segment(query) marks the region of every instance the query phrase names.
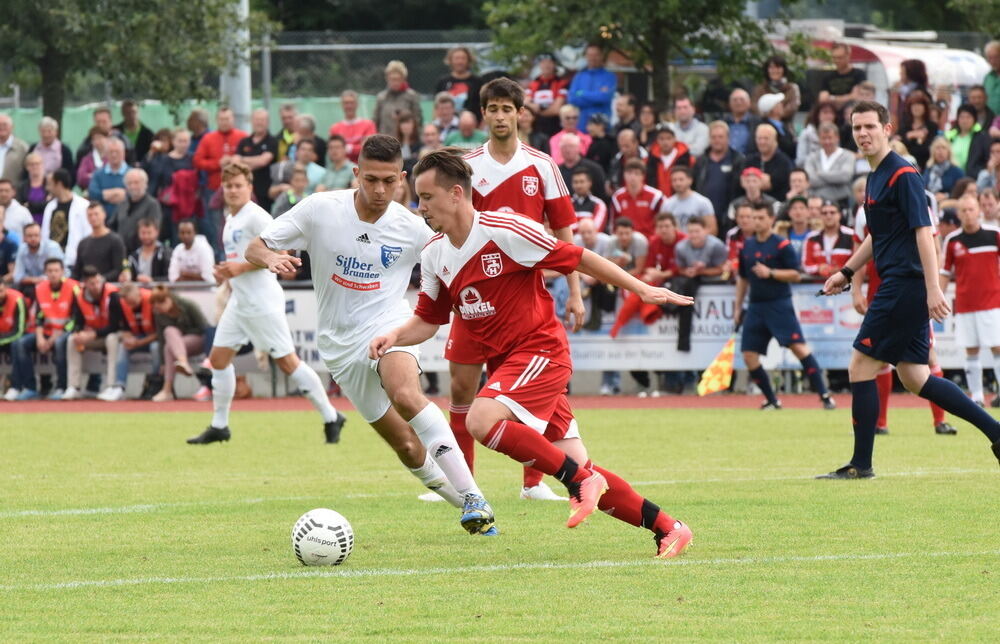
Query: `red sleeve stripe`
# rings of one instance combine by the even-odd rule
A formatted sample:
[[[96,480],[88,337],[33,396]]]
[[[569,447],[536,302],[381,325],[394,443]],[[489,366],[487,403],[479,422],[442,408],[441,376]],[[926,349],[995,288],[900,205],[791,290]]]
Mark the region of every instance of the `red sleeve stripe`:
[[[479,156],[483,154],[485,149],[485,144],[463,155],[463,159],[468,160],[475,157]]]
[[[890,187],[894,186],[899,177],[904,174],[913,173],[917,173],[917,170],[913,166],[907,165],[896,170],[889,180],[888,185]]]
[[[489,216],[484,213],[480,215],[480,223],[488,227],[503,228],[514,232],[543,249],[551,251],[555,248],[555,243],[530,228],[519,223],[513,219],[502,218],[493,216]]]
[[[778,249],[782,249],[790,245],[790,241],[787,239],[781,241],[778,245]]]
[[[438,233],[433,236],[428,241],[423,248],[427,248],[429,246],[434,242],[444,237],[443,233]]]

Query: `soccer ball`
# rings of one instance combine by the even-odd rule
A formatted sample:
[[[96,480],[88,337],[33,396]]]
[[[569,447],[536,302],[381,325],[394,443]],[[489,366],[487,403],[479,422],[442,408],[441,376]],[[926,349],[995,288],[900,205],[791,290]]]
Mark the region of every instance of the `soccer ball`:
[[[337,512],[329,509],[321,508],[309,511],[300,517],[293,526],[291,537],[294,554],[303,565],[311,566],[328,565],[338,565],[344,562],[352,551],[354,540],[353,528],[347,519]]]

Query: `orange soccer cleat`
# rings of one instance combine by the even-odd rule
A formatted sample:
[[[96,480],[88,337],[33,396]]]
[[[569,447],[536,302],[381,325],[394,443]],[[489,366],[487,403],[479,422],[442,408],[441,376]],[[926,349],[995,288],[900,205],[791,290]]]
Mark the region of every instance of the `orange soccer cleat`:
[[[693,538],[693,534],[690,528],[682,522],[676,521],[672,529],[665,533],[657,533],[654,538],[658,548],[658,552],[655,558],[662,559],[675,557],[683,553],[691,543]]]
[[[598,472],[593,472],[590,476],[578,482],[567,485],[570,495],[569,499],[571,510],[567,524],[567,528],[574,528],[580,524],[596,509],[599,499],[609,488],[607,481],[603,475]]]

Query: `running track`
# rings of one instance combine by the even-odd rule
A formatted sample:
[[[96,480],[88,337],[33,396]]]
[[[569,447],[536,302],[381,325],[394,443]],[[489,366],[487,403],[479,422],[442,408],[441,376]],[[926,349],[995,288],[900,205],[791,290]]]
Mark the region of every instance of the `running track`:
[[[576,409],[755,409],[763,399],[758,395],[727,395],[723,394],[705,397],[668,395],[657,398],[640,399],[634,396],[570,396],[570,403]],[[60,402],[36,401],[13,403],[0,401],[0,416],[6,413],[103,413],[107,412],[128,413],[207,412],[211,411],[211,403],[182,400],[165,403],[155,403],[148,401],[126,401],[111,403],[93,400]],[[262,398],[233,401],[234,411],[308,411],[313,408],[306,399],[299,397],[272,399]],[[790,409],[820,409],[819,401],[814,394],[782,395],[781,400],[784,407]],[[926,401],[910,394],[892,394],[890,408],[921,408],[927,405]],[[850,396],[846,394],[834,395],[839,409],[850,409]],[[346,397],[333,398],[334,405],[340,410],[354,410]],[[444,398],[433,398],[443,408],[447,408],[448,400]]]

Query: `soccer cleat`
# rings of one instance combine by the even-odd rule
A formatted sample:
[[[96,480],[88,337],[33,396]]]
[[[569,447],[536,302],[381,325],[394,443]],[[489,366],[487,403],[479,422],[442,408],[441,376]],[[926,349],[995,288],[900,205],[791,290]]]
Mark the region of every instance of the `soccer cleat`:
[[[604,476],[598,472],[593,472],[588,478],[576,483],[571,483],[567,485],[570,495],[569,499],[571,510],[566,526],[573,529],[580,524],[596,509],[599,499],[608,489],[608,485]]]
[[[6,392],[3,398],[6,401],[10,402],[15,401],[20,393],[19,389],[11,387]]]
[[[653,398],[658,398],[662,396],[662,392],[657,389],[655,389],[650,392],[650,397]]]
[[[779,400],[775,400],[775,402],[765,401],[761,404],[760,409],[762,411],[781,410],[782,408],[781,402]]]
[[[193,396],[193,400],[200,402],[207,402],[212,400],[212,391],[209,387],[202,385],[196,392]]]
[[[865,479],[874,478],[875,474],[872,468],[858,468],[852,464],[848,464],[830,473],[816,476],[815,479],[831,479],[842,480]]]
[[[198,435],[187,439],[187,444],[207,444],[215,442],[222,442],[227,441],[231,438],[231,433],[228,427],[219,428],[208,426],[205,431]]]
[[[833,398],[828,394],[822,397],[821,399],[824,410],[836,410],[836,404]]]
[[[418,500],[425,502],[442,502],[447,500],[435,492],[430,491],[417,496]]]
[[[875,430],[875,435],[889,435],[889,429],[886,427],[876,427]]]
[[[463,528],[472,535],[486,533],[493,527],[494,521],[494,514],[492,509],[488,502],[481,495],[470,493],[465,495],[465,500],[463,508],[463,512],[460,522]]]
[[[995,456],[997,457],[998,461],[1000,461],[1000,440],[999,440],[992,445],[992,450]]]
[[[478,533],[482,536],[489,537],[499,536],[499,532],[495,525],[491,525],[488,530]]]
[[[644,399],[650,396],[648,391],[644,389],[645,390],[641,390],[637,393],[637,397],[641,399]]]
[[[544,482],[540,482],[539,484],[532,487],[523,487],[520,494],[520,498],[526,500],[559,501],[565,501],[569,498],[561,496],[556,493]]]
[[[125,399],[125,392],[123,387],[116,385],[117,386],[108,387],[97,396],[100,401],[111,402],[120,401]]]
[[[690,528],[684,522],[676,521],[671,530],[665,533],[658,532],[654,534],[654,540],[657,546],[658,551],[655,558],[660,559],[673,558],[683,553],[691,544],[693,538],[693,534]]]
[[[953,426],[946,422],[942,422],[935,425],[934,430],[936,434],[941,435],[957,435],[957,429]]]
[[[15,399],[17,401],[27,401],[39,399],[40,397],[39,393],[35,390],[29,389],[24,389],[19,392]]]
[[[337,416],[335,420],[324,424],[325,443],[330,444],[334,444],[339,442],[342,429],[346,421],[346,417],[337,410]]]
[[[65,390],[60,388],[56,388],[51,391],[47,396],[47,400],[54,401],[60,401],[64,399]]]
[[[602,385],[600,389],[600,395],[603,396],[611,396],[612,394],[612,389],[610,386],[606,385]]]

